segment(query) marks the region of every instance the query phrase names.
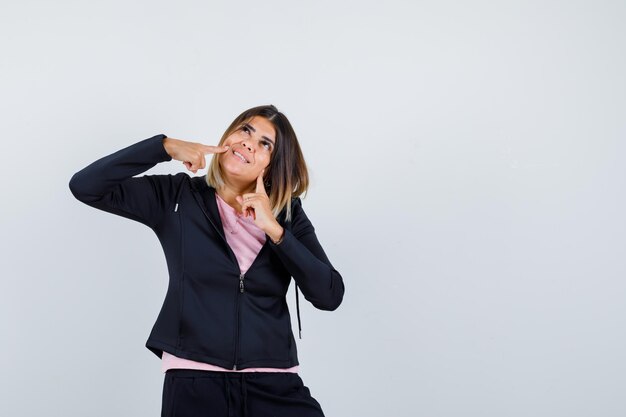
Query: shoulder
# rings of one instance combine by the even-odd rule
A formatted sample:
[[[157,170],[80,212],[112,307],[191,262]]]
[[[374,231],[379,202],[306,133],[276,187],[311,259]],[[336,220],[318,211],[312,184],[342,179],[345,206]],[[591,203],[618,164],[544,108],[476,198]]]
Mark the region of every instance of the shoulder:
[[[300,213],[302,203],[300,197],[292,197],[290,203],[284,206],[280,212],[277,217],[278,222],[284,227],[291,228],[294,221],[298,216],[299,211]],[[288,222],[287,217],[287,209],[289,208],[291,214],[291,218]]]
[[[183,172],[182,174],[186,177],[187,177],[189,182],[192,189],[199,191],[209,189],[213,189],[214,191],[214,188],[207,183],[205,175],[199,176],[194,176],[190,177],[190,176]]]
[[[308,233],[314,232],[314,227],[304,210],[302,206],[302,201],[300,197],[292,198],[291,207],[291,220],[290,224],[292,232],[297,238]]]
[[[292,220],[302,212],[303,212],[302,205],[302,201],[300,197],[295,197],[291,199],[291,208],[290,206]]]
[[[137,178],[141,178],[151,184],[153,188],[159,189],[166,194],[167,190],[172,189],[177,190],[181,188],[185,181],[189,179],[189,176],[183,172],[175,174],[147,174],[141,177],[135,177]]]

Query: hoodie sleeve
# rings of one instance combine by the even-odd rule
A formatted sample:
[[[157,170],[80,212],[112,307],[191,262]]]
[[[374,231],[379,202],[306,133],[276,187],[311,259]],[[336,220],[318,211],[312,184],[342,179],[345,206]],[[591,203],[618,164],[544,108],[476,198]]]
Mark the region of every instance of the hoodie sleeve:
[[[342,301],[345,289],[342,277],[330,262],[318,240],[313,226],[301,206],[301,200],[298,196],[293,205],[292,222],[291,230],[284,228],[284,235],[282,240],[279,244],[275,244],[268,238],[269,244],[292,276],[306,299],[319,309],[332,311],[338,308]]]
[[[160,134],[138,142],[99,159],[74,174],[69,181],[69,187],[73,195],[80,201],[95,208],[140,222],[152,228],[156,226],[171,202],[170,196],[174,187],[172,175],[146,175],[139,177],[132,177],[146,171],[160,162],[170,161],[172,157],[166,152],[162,141],[168,136]]]

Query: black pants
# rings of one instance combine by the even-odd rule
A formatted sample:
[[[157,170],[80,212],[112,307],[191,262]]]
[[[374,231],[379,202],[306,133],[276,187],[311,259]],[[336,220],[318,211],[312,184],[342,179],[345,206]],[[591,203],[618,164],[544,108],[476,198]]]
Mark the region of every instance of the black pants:
[[[188,369],[168,369],[165,374],[163,390],[161,417],[324,417],[320,404],[314,399],[298,374],[285,372],[226,372]]]

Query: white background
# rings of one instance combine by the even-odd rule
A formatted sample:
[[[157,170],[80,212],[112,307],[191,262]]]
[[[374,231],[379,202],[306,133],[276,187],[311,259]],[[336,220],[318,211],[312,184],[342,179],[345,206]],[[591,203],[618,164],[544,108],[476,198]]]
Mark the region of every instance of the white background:
[[[143,346],[163,301],[167,283],[165,258],[154,232],[141,224],[88,207],[74,199],[67,185],[72,174],[98,158],[158,133],[213,145],[236,115],[253,105],[274,104],[292,121],[310,168],[312,187],[303,204],[331,261],[345,278],[345,300],[336,312],[324,312],[302,302],[303,339],[298,341],[302,378],[328,416],[481,416],[626,416],[626,302],[625,221],[626,5],[619,1],[337,1],[189,2],[68,1],[7,1],[0,6],[2,165],[0,320],[0,416],[156,416],[160,414],[162,381],[159,359]],[[173,173],[186,170],[179,160],[158,165],[147,173]],[[293,285],[288,295],[296,330]]]

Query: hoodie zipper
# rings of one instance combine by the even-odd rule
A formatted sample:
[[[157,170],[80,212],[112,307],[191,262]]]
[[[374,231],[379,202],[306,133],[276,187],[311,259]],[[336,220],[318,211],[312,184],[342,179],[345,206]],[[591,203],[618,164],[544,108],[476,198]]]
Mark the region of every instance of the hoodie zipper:
[[[233,370],[237,370],[237,360],[239,352],[239,340],[240,316],[239,318],[240,300],[241,294],[245,293],[244,292],[244,280],[245,274],[240,272],[239,277],[239,293],[237,297],[236,321],[235,349],[235,353],[233,363]]]
[[[237,370],[237,363],[239,352],[239,340],[240,318],[240,310],[241,298],[245,292],[245,283],[244,285],[245,273],[239,272],[239,292],[237,296],[236,320],[235,353],[233,363],[233,370]],[[248,269],[250,271],[259,258],[262,252],[267,245],[264,244]]]

